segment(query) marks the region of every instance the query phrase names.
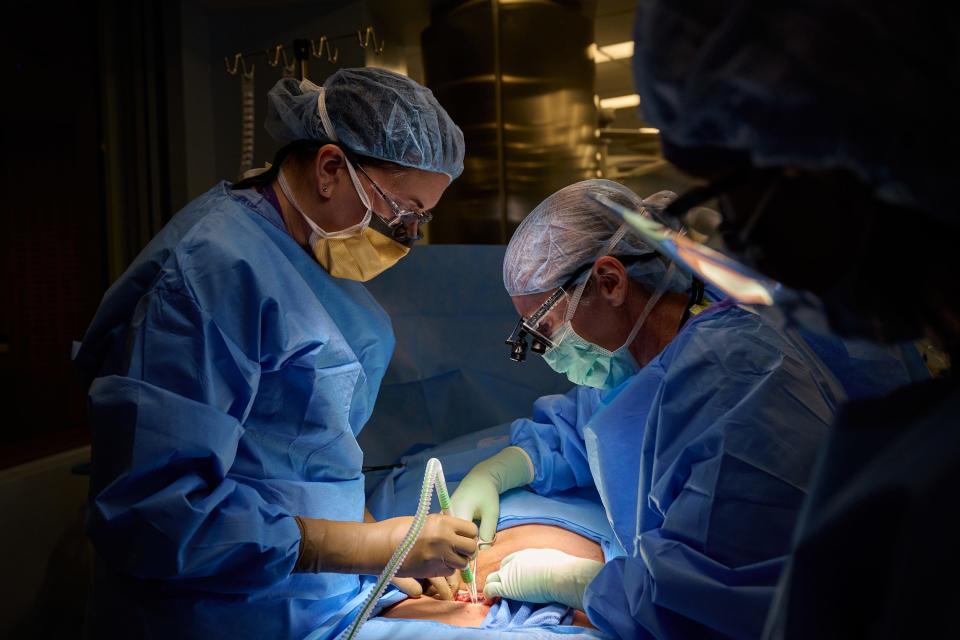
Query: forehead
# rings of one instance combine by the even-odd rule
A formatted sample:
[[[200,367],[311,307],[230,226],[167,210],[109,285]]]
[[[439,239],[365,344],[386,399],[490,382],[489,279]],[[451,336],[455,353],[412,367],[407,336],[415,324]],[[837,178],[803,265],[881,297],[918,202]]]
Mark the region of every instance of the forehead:
[[[431,209],[436,206],[450,182],[449,178],[444,174],[411,168],[403,168],[402,173],[380,167],[364,167],[368,174],[380,187],[405,203],[412,204],[424,209]]]
[[[543,303],[552,295],[552,291],[530,294],[519,296],[512,296],[511,298],[516,309],[521,316],[528,317],[538,310]]]

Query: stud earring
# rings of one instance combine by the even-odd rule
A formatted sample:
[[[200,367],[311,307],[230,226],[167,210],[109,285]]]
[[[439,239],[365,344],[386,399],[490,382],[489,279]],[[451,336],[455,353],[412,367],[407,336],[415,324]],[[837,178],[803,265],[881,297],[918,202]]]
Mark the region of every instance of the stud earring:
[[[328,191],[328,185],[324,184],[325,185],[321,185],[321,191],[325,193]]]

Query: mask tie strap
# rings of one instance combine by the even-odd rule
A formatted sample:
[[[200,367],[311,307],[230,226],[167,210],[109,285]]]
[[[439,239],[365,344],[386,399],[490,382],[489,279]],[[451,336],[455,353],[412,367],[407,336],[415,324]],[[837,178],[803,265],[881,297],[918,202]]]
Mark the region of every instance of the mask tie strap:
[[[307,80],[303,80],[300,84],[301,91],[318,91],[317,102],[317,112],[326,136],[330,140],[335,143],[339,141],[326,107],[325,100],[325,88],[317,85]]]
[[[634,340],[651,312],[667,290],[667,285],[675,270],[676,266],[676,262],[671,262],[668,268],[653,294],[649,299],[633,328],[625,341],[624,346],[629,346]]]
[[[367,195],[360,182],[352,163],[344,155],[344,160],[353,185],[366,211],[363,217],[358,223],[340,231],[332,232],[327,232],[320,227],[305,214],[302,208],[292,195],[292,191],[283,174],[282,169],[278,174],[278,182],[285,196],[304,218],[315,236],[326,239],[344,238],[356,236],[360,233],[369,225],[372,214],[372,209]],[[317,85],[309,80],[303,79],[299,85],[302,92],[317,91],[317,112],[326,136],[330,140],[335,143],[339,141],[326,108],[325,97],[325,88]],[[313,238],[309,243],[313,244]]]
[[[675,262],[671,261],[666,272],[660,281],[656,289],[647,302],[625,342],[625,346],[631,344],[638,334],[646,320],[666,291],[670,280],[676,268]],[[565,322],[571,322],[590,276],[588,275],[586,280],[578,286],[565,315]],[[627,225],[623,224],[617,230],[605,246],[601,256],[609,255],[616,246],[625,236],[629,229]]]
[[[585,280],[579,284],[572,297],[571,302],[565,314],[564,321],[567,322],[571,321],[580,302],[584,289],[592,274],[592,269],[587,272]],[[628,231],[628,226],[624,223],[616,231],[604,247],[603,251],[597,258],[609,255],[615,246],[621,241]]]
[[[325,100],[325,87],[320,87],[307,80],[301,81],[301,88],[303,88],[305,83],[312,85],[310,88],[318,91],[317,103],[317,112],[327,138],[336,143],[339,141],[327,110]],[[372,208],[367,193],[363,188],[352,162],[344,156],[345,161],[349,175],[362,203],[368,209],[360,224],[365,225],[369,223]]]

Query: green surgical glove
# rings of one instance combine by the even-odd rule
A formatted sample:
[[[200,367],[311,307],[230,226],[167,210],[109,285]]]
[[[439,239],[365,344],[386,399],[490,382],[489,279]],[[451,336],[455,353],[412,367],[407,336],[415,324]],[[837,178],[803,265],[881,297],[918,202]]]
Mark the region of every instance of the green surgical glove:
[[[502,597],[529,602],[543,603],[556,602],[583,611],[583,597],[587,586],[601,570],[603,563],[578,557],[553,549],[526,549],[508,555],[501,562],[500,569],[488,575],[483,593],[487,598]]]
[[[521,447],[510,446],[474,466],[461,482],[451,498],[452,511],[456,517],[466,520],[480,520],[479,533],[481,541],[490,542],[494,539],[499,515],[499,496],[507,490],[528,484],[534,479],[534,468],[529,456]]]

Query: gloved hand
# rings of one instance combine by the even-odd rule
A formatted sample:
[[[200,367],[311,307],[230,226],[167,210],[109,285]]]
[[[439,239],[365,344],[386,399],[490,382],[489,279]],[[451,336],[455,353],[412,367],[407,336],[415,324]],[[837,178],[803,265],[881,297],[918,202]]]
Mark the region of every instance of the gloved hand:
[[[477,526],[471,522],[454,517],[437,514],[428,515],[419,536],[396,575],[400,577],[426,577],[449,576],[453,571],[465,568],[477,550]],[[384,520],[382,524],[395,523],[389,547],[391,554],[403,540],[412,522],[413,517],[401,517]]]
[[[494,540],[499,514],[499,496],[507,490],[530,483],[534,476],[533,464],[526,452],[520,447],[510,446],[474,466],[461,482],[451,498],[452,513],[457,517],[467,520],[479,519],[480,523],[479,531],[481,540],[487,542]]]
[[[501,562],[500,569],[488,575],[483,594],[488,598],[501,597],[539,603],[557,602],[582,611],[584,591],[603,566],[603,563],[578,557],[553,549],[526,549],[507,555]]]
[[[435,597],[442,600],[451,600],[455,591],[454,577],[458,577],[458,572],[453,572],[450,577],[445,578],[439,577],[433,577],[420,580],[407,577],[395,577],[390,581],[409,597],[418,598],[423,595],[426,587],[426,595]],[[373,523],[378,521],[366,507],[364,513],[364,522]]]
[[[441,600],[451,600],[454,593],[450,578],[435,577],[426,579],[429,584],[425,595],[431,596]],[[400,589],[403,593],[412,598],[418,598],[424,594],[424,588],[417,579],[408,577],[400,578],[395,578],[390,582]]]
[[[296,521],[301,531],[300,551],[294,572],[328,572],[376,575],[380,573],[409,529],[413,517],[399,517],[376,522],[343,522],[297,517]],[[437,577],[448,576],[456,569],[463,569],[477,550],[477,527],[471,522],[452,517],[435,514],[428,516],[419,537],[397,573],[397,577]]]

